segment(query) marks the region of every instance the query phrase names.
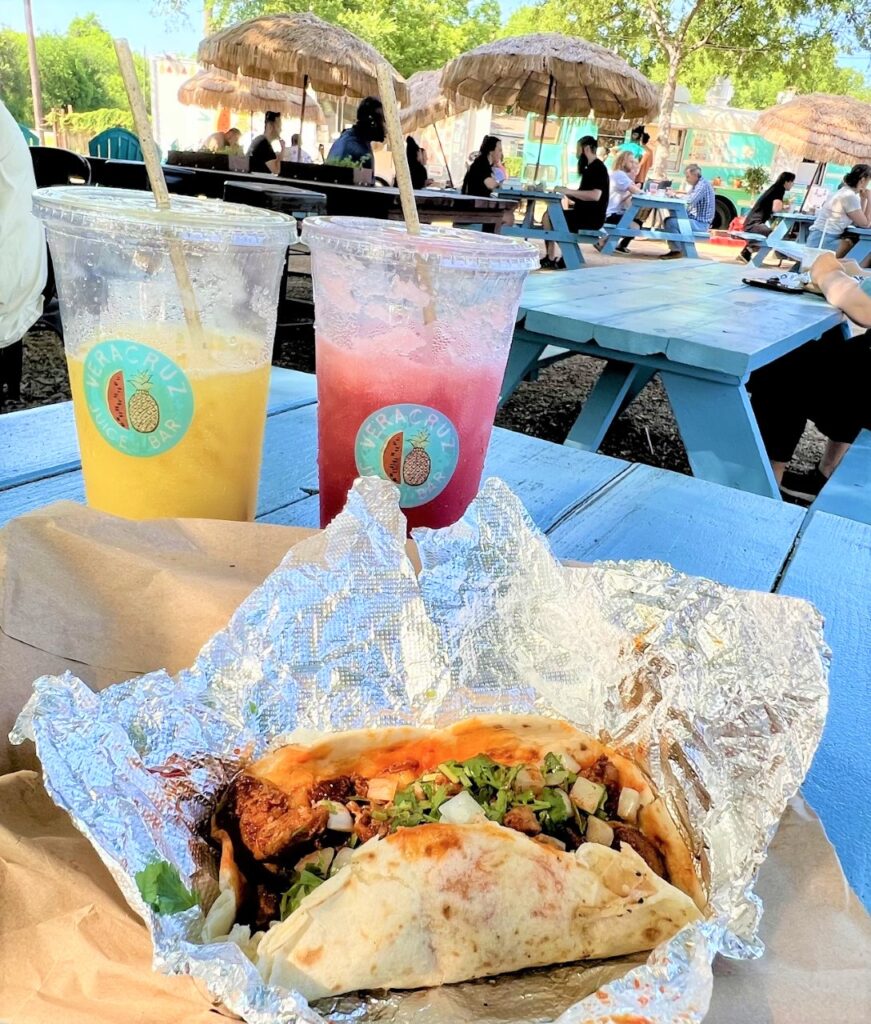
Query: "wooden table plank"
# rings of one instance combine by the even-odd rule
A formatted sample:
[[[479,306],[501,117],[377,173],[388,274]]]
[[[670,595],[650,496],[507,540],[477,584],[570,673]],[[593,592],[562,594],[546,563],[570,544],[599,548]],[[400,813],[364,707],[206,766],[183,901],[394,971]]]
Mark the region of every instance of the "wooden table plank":
[[[63,402],[28,410],[0,415],[0,490],[33,480],[78,468],[80,459],[71,402]],[[271,375],[267,412],[268,416],[316,402],[316,384],[314,375],[273,367]]]
[[[580,560],[636,558],[666,560],[683,572],[715,579],[732,586],[768,590],[774,585],[803,519],[804,510],[779,501],[663,470],[633,463],[630,469],[580,504],[548,534],[558,556]]]
[[[831,478],[825,485],[812,506],[812,511],[826,512],[871,525],[871,431],[863,430],[847,452]]]
[[[867,906],[871,906],[871,782],[871,758],[868,741],[871,734],[871,631],[869,627],[869,568],[871,564],[871,526],[821,512],[811,512],[777,589],[779,593],[807,598],[822,612],[826,621],[826,638],[832,649],[829,711],[824,734],[803,791],[822,819],[828,834],[836,846],[847,877]]]

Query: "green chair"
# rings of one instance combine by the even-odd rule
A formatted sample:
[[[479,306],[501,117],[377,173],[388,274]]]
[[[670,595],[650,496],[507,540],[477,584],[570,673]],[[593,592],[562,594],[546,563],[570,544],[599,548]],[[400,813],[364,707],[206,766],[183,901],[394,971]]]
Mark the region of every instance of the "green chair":
[[[90,140],[88,146],[90,156],[111,159],[142,161],[143,157],[142,150],[138,138],[128,130],[120,127],[116,127],[105,130]]]
[[[40,145],[38,136],[26,125],[24,123],[18,122],[18,126],[22,133],[29,147],[30,146],[36,146]]]

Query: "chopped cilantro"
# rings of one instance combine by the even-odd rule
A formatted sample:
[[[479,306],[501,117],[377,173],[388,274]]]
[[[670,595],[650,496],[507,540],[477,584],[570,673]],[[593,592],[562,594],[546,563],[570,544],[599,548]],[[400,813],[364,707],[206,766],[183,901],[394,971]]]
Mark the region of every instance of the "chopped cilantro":
[[[160,914],[172,915],[190,909],[198,904],[197,895],[186,888],[176,868],[165,861],[153,861],[135,875],[136,883],[143,900],[151,909]]]
[[[296,879],[282,896],[280,906],[280,919],[283,920],[295,911],[299,906],[303,899],[323,883],[325,879],[317,866],[309,865],[296,874]]]

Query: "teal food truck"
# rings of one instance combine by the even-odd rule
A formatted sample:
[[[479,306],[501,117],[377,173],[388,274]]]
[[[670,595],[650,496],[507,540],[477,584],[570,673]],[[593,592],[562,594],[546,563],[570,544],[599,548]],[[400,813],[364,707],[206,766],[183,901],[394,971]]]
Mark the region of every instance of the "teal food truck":
[[[749,167],[762,166],[768,173],[770,182],[784,170],[794,171],[798,177],[791,198],[799,203],[817,168],[816,163],[792,157],[754,132],[759,112],[730,107],[676,102],[670,135],[667,174],[679,188],[686,164],[697,163],[714,187],[717,199],[714,229],[726,229],[733,218],[750,207],[754,199],[742,179]],[[547,118],[537,178],[535,169],[543,118],[528,114],[523,149],[523,181],[541,181],[550,187],[558,185],[576,185],[576,140],[587,133],[597,136],[601,145],[613,150],[629,136],[625,126],[583,118]],[[829,163],[822,185],[831,191],[836,190],[847,168]],[[657,134],[656,124],[647,125],[654,146]]]

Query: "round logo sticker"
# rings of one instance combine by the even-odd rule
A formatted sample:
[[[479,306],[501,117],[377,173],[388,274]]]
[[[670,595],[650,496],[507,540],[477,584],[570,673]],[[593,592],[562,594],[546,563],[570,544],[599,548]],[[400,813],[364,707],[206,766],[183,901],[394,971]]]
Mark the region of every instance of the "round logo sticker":
[[[429,407],[412,404],[399,404],[381,408],[367,417],[359,428],[355,443],[355,455],[358,472],[362,475],[376,475],[392,481],[400,487],[400,504],[404,509],[423,505],[441,493],[450,481],[456,469],[459,455],[459,436],[453,423],[443,413]]]
[[[194,406],[192,389],[185,373],[172,359],[150,346],[124,339],[112,339],[98,344],[89,351],[84,362],[84,395],[91,417],[101,436],[114,448],[130,456],[148,457],[160,454],[174,447],[185,435],[193,418]]]

